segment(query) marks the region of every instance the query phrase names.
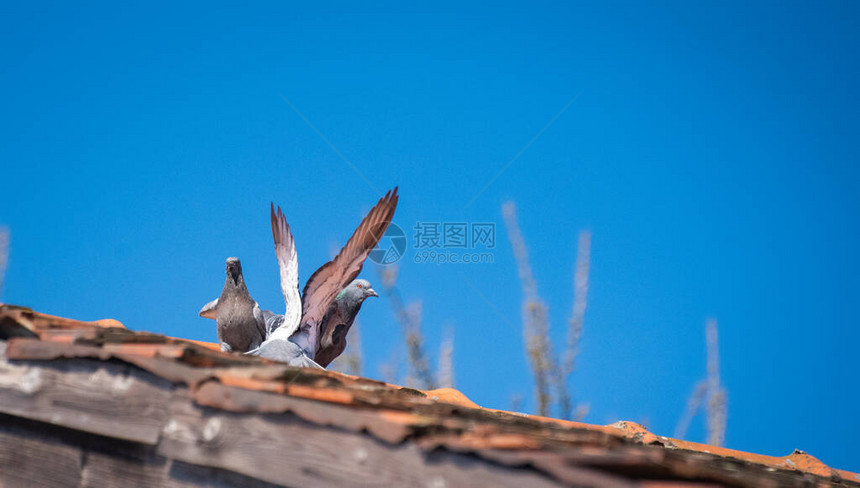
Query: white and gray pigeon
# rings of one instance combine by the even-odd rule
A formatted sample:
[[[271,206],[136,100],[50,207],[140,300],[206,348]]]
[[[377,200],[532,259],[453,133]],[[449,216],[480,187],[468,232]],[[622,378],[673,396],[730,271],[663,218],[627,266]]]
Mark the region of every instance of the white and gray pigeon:
[[[316,352],[315,361],[325,368],[346,349],[346,336],[354,321],[364,300],[369,297],[379,297],[368,281],[363,279],[356,279],[339,293],[323,319],[322,332],[319,348]]]
[[[231,352],[245,352],[259,346],[267,336],[262,313],[257,303],[251,297],[244,281],[240,259],[233,257],[226,259],[226,278],[222,292],[219,298],[208,303],[200,310],[200,316],[216,319],[217,328],[217,337],[222,351]]]
[[[299,327],[301,319],[301,301],[298,288],[298,264],[295,242],[280,206],[275,213],[274,204],[270,205],[270,217],[277,261],[279,266],[281,287],[286,306],[284,315],[275,314],[268,311],[263,312],[266,331],[266,340],[257,348],[247,353],[251,355],[255,355],[287,363],[293,366],[310,367],[322,367],[312,360],[313,354],[307,354],[307,334],[303,334]]]
[[[336,257],[321,267],[308,279],[300,300],[297,283],[297,260],[293,244],[291,254],[283,243],[288,236],[282,231],[289,228],[279,206],[276,214],[273,204],[271,213],[273,236],[280,270],[282,291],[286,299],[288,314],[282,318],[277,316],[265,318],[269,335],[259,349],[250,353],[277,360],[283,360],[284,340],[299,346],[307,357],[317,361],[316,356],[321,349],[321,340],[326,335],[331,336],[337,320],[326,322],[325,318],[337,298],[358,275],[366,258],[375,247],[391,222],[399,198],[396,187],[379,200],[365,217]],[[291,314],[289,310],[300,310],[294,304],[302,303],[300,317]],[[338,352],[328,351],[326,356],[337,357],[343,349]],[[333,343],[326,348],[332,349]]]

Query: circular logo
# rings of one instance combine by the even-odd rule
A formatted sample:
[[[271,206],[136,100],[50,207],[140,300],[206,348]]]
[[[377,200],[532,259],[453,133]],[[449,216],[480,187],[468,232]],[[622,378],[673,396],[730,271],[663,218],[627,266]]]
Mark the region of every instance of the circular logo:
[[[374,249],[370,251],[368,258],[376,264],[385,265],[397,262],[403,255],[406,249],[407,239],[403,230],[397,225],[391,222]]]

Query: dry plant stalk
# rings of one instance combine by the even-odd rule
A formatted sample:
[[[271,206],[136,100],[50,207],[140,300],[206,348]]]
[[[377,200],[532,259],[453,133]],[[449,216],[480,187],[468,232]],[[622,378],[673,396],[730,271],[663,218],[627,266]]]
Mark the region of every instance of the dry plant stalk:
[[[5,272],[7,268],[9,251],[10,233],[8,228],[4,227],[0,227],[0,298],[2,298],[3,289],[5,278]]]
[[[585,313],[587,304],[588,284],[590,265],[591,233],[583,230],[579,235],[574,276],[574,295],[571,316],[569,320],[566,347],[558,379],[558,394],[563,418],[580,420],[584,418],[588,411],[588,405],[578,405],[573,409],[571,395],[567,385],[575,365],[575,360],[579,352],[579,345],[582,335]]]
[[[424,351],[424,338],[421,332],[421,325],[423,318],[423,308],[421,300],[410,303],[407,309],[407,315],[409,318],[408,326],[405,337],[410,368],[409,378],[412,379],[410,386],[423,389],[436,389],[436,382],[430,370],[429,362]]]
[[[708,436],[707,443],[716,446],[722,446],[725,440],[725,434],[727,422],[727,394],[720,381],[717,321],[713,319],[709,319],[706,324],[707,364],[707,375],[706,379],[699,381],[688,401],[687,409],[677,425],[674,436],[679,439],[684,437],[691,421],[704,404]]]
[[[521,412],[523,407],[523,398],[521,394],[513,394],[510,399],[510,412]]]
[[[551,388],[554,377],[558,370],[553,353],[553,348],[548,333],[548,320],[546,306],[539,300],[526,302],[526,324],[530,331],[527,341],[527,351],[535,373],[536,389],[539,415],[546,416],[550,415],[549,408],[552,401]]]
[[[677,425],[674,433],[674,437],[680,439],[684,438],[691,422],[698,410],[699,410],[707,392],[708,386],[707,382],[703,380],[697,383],[695,388],[688,400],[687,407],[683,415]]]
[[[579,234],[577,254],[574,276],[574,297],[572,311],[568,329],[567,346],[564,357],[563,368],[566,375],[570,375],[574,369],[575,360],[579,352],[579,344],[582,334],[585,314],[587,303],[588,285],[590,265],[591,233],[587,231],[583,231]]]
[[[578,421],[583,421],[588,414],[590,410],[590,406],[587,402],[582,404],[578,404],[572,413],[571,420]]]
[[[396,347],[391,350],[388,361],[381,363],[377,366],[380,379],[386,383],[395,384],[402,384],[399,380],[399,376],[401,369],[401,352],[399,347]]]
[[[439,387],[454,388],[455,384],[454,377],[454,364],[453,360],[454,344],[453,328],[447,326],[440,345],[440,349],[438,363],[438,371],[437,375]]]
[[[528,252],[518,224],[515,203],[507,202],[502,207],[503,216],[516,261],[524,297],[522,309],[524,328],[523,332],[527,355],[535,380],[535,393],[537,400],[539,415],[547,416],[552,399],[550,388],[552,383],[557,381],[558,368],[553,354],[553,348],[548,334],[549,326],[546,306],[538,294],[536,282],[528,258]]]
[[[715,446],[722,446],[724,442],[727,419],[727,395],[720,382],[718,336],[716,319],[709,319],[706,326],[708,377],[708,397],[706,408],[708,431],[708,443]]]
[[[423,389],[436,389],[436,382],[429,367],[427,356],[424,351],[424,339],[421,332],[422,310],[420,302],[413,302],[407,309],[404,305],[396,285],[398,270],[397,266],[389,266],[379,271],[385,294],[389,297],[389,302],[402,329],[407,347],[407,355],[409,362],[409,372],[407,378],[407,385]]]

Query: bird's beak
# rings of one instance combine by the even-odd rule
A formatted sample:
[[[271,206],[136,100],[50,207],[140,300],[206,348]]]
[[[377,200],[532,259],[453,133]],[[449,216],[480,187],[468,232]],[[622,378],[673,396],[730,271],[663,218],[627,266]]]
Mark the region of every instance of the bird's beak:
[[[366,292],[368,296],[378,297],[378,295],[376,291],[371,288],[367,288]]]

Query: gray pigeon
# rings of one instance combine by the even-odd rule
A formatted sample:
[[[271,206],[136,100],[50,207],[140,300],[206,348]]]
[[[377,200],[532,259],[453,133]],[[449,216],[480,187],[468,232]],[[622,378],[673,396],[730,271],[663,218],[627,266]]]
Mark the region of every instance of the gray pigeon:
[[[364,300],[369,297],[377,297],[378,295],[372,288],[370,283],[363,279],[356,279],[340,292],[324,317],[321,329],[323,333],[320,339],[320,346],[316,353],[315,360],[324,368],[343,352],[346,346],[346,336],[354,321]]]
[[[200,312],[201,316],[217,320],[218,325],[219,341],[222,345],[222,350],[242,352],[251,355],[258,355],[287,363],[293,366],[322,368],[306,355],[301,347],[290,341],[264,341],[275,329],[286,323],[299,323],[301,306],[298,294],[297,260],[295,247],[291,232],[280,209],[277,216],[272,205],[271,214],[272,229],[275,240],[275,248],[280,267],[282,288],[287,306],[285,315],[279,315],[269,311],[261,311],[257,303],[251,299],[244,284],[238,259],[234,258],[228,259],[228,279],[221,297],[205,305]],[[246,315],[247,301],[253,302],[252,315],[258,333],[256,339],[249,347],[240,350],[221,340],[221,322],[239,314]],[[237,276],[246,299],[240,302],[224,298],[231,280],[231,276]],[[231,269],[239,272],[231,274]],[[230,291],[229,296],[236,294]]]
[[[251,297],[244,281],[240,260],[234,257],[229,257],[226,262],[226,278],[222,293],[219,298],[205,305],[200,312],[200,316],[215,319],[217,326],[217,335],[222,351],[231,352],[244,352],[257,347],[263,342],[265,334],[265,322],[261,311],[258,305]]]

